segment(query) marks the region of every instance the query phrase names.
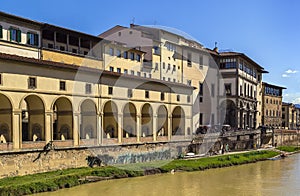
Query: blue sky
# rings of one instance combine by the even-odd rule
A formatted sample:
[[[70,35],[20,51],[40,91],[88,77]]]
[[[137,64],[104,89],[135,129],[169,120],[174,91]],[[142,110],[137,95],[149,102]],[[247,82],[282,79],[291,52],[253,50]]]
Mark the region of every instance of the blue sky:
[[[254,60],[271,73],[264,75],[264,81],[277,85],[288,87],[284,92],[284,101],[291,102],[300,103],[300,79],[299,75],[300,68],[298,64],[300,57],[298,49],[300,45],[300,1],[296,0],[192,0],[188,2],[180,0],[165,1],[159,0],[144,1],[142,0],[116,0],[112,1],[102,0],[87,0],[83,1],[65,0],[54,0],[50,1],[34,0],[21,1],[19,0],[0,0],[1,6],[0,10],[6,12],[23,17],[72,29],[95,35],[97,35],[117,24],[127,26],[131,23],[134,17],[135,24],[148,25],[160,25],[179,29],[189,34],[200,42],[206,47],[210,48],[214,48],[214,42],[217,41],[219,49],[229,49],[244,53]]]

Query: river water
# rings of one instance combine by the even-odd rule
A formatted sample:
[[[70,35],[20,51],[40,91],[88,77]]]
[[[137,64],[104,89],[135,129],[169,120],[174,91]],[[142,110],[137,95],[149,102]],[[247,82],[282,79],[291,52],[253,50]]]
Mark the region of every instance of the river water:
[[[47,193],[47,195],[54,195],[58,196],[65,195],[89,195],[94,196],[98,195],[117,196],[133,196],[137,195],[140,196],[155,195],[165,196],[169,195],[173,196],[180,195],[220,195],[218,196],[232,195],[300,195],[300,154],[296,154],[285,159],[274,161],[266,161],[245,165],[195,172],[178,172],[174,174],[164,174],[132,178],[104,181],[79,186],[73,188],[60,190],[52,193]]]

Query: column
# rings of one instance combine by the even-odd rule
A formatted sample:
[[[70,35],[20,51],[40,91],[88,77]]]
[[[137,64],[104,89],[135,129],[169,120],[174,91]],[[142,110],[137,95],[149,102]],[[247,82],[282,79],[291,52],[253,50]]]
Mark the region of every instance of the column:
[[[55,30],[54,35],[54,49],[56,49],[56,38],[57,32]]]
[[[136,124],[137,130],[137,142],[141,141],[140,140],[141,128],[141,115],[139,114],[137,114],[137,120]]]
[[[80,113],[76,112],[78,113],[74,113],[73,122],[73,134],[74,146],[79,146],[80,142],[80,136],[79,129],[80,125],[79,127],[80,119]]]
[[[171,140],[172,130],[173,126],[172,128],[172,116],[171,114],[168,118],[168,140]]]
[[[123,122],[122,124],[123,117],[122,119],[123,115],[122,114],[118,114],[118,143],[122,143],[122,136],[123,136],[122,132],[122,128]]]
[[[102,131],[103,123],[103,113],[101,113],[97,115],[97,132],[98,144],[102,144],[103,142],[103,129]]]
[[[153,141],[156,141],[157,139],[157,119],[158,117],[155,113],[155,116],[154,114],[152,118],[154,119],[152,119],[153,123]]]
[[[12,137],[13,145],[13,149],[19,149],[21,148],[22,138],[22,111],[20,110],[14,110],[12,113],[12,125],[13,139]]]
[[[47,111],[49,112],[45,112],[45,140],[47,144],[48,142],[53,140],[53,125],[52,127],[53,123],[53,111]]]

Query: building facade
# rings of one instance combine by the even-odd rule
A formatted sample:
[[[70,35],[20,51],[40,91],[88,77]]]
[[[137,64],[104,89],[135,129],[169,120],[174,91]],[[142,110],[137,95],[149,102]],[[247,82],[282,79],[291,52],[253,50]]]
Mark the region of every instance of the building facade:
[[[286,88],[270,84],[263,82],[262,95],[262,101],[263,99],[262,106],[262,124],[269,127],[280,128],[282,124],[282,93],[283,89],[287,89]]]
[[[282,105],[282,127],[286,129],[296,129],[296,123],[297,115],[295,107],[296,106],[292,103],[287,103],[283,102]]]

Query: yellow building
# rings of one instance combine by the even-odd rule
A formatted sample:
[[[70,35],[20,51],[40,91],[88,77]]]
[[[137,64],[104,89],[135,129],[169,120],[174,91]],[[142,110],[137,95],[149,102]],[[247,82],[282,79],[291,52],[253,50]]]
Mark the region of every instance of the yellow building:
[[[296,127],[297,121],[296,123],[297,115],[295,105],[291,103],[288,103],[282,102],[282,127],[286,129],[296,129]]]
[[[262,115],[262,125],[266,126],[279,128],[282,124],[282,90],[286,88],[270,84],[263,82],[262,95]]]
[[[120,43],[103,40],[102,38],[48,24],[40,23],[3,13],[0,13],[0,27],[1,32],[0,43],[1,50],[0,61],[0,150],[37,149],[43,148],[47,142],[53,140],[57,147],[116,145],[134,143],[180,141],[190,141],[192,136],[192,103],[194,87],[185,84],[175,83],[154,78],[148,70],[144,68],[145,51],[137,48],[129,48]]]

